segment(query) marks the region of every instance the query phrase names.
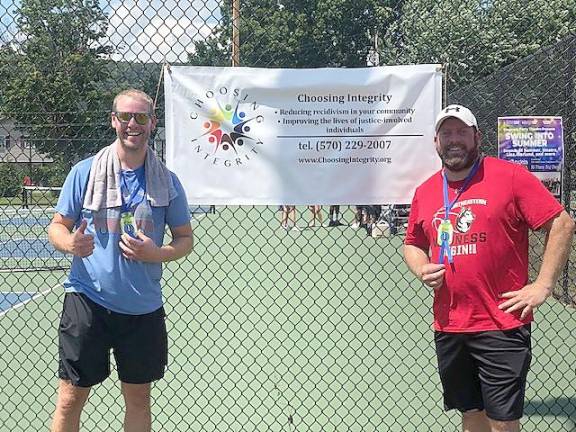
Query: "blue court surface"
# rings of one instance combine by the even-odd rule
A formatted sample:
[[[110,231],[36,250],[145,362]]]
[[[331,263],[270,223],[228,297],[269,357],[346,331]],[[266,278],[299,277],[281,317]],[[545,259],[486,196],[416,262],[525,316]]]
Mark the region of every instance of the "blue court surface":
[[[15,214],[8,217],[6,216],[0,217],[0,226],[9,226],[17,230],[13,235],[13,237],[6,240],[0,241],[0,259],[9,259],[16,260],[20,259],[33,260],[61,260],[66,259],[65,255],[57,250],[51,245],[46,237],[45,231],[41,233],[29,230],[30,227],[47,227],[52,219],[47,215],[32,216]],[[201,215],[215,212],[215,206],[190,205],[189,208],[191,215]]]
[[[0,225],[3,226],[28,227],[38,226],[47,227],[50,222],[52,218],[47,215],[37,216],[30,216],[12,215],[8,216],[3,214],[0,218]]]
[[[17,293],[11,292],[0,292],[0,313],[4,312],[13,307],[29,300],[37,293],[33,293],[21,292]]]
[[[0,243],[0,258],[26,258],[30,259],[43,258],[50,258],[59,259],[64,257],[64,255],[54,249],[47,239],[25,239],[2,241]]]

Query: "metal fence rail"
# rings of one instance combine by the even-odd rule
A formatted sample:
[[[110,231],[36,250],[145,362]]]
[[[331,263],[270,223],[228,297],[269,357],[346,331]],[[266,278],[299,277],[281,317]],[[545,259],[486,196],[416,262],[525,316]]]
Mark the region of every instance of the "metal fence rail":
[[[168,375],[153,387],[153,430],[180,431],[458,431],[459,415],[443,412],[432,339],[431,295],[410,273],[403,263],[401,249],[406,209],[384,208],[383,217],[399,228],[375,238],[354,227],[354,207],[345,208],[342,226],[308,228],[309,209],[297,207],[299,232],[281,229],[277,207],[247,206],[194,210],[195,250],[187,259],[165,266],[164,284],[170,343]],[[57,328],[63,292],[61,285],[69,259],[55,252],[47,242],[45,230],[58,192],[39,189],[22,198],[22,182],[26,175],[36,186],[60,186],[72,162],[113,140],[108,118],[113,94],[130,85],[155,96],[162,63],[230,66],[232,50],[232,1],[156,2],[53,0],[14,0],[0,3],[0,335],[0,432],[46,430],[54,408],[57,360]],[[373,64],[447,63],[445,102],[461,102],[476,111],[484,135],[483,149],[494,155],[497,115],[562,115],[565,127],[566,161],[563,204],[573,211],[575,152],[576,1],[572,0],[492,0],[315,0],[304,2],[286,0],[242,0],[240,11],[239,65],[271,67],[358,67]],[[524,431],[576,431],[576,342],[575,249],[552,299],[539,309],[533,331],[534,357],[529,377]],[[117,383],[112,378],[94,389],[82,418],[83,431],[121,430],[123,403]],[[532,267],[537,268],[543,239],[536,233],[531,238]],[[159,94],[158,109],[162,124],[163,98]],[[162,154],[163,138],[158,135],[155,145]]]

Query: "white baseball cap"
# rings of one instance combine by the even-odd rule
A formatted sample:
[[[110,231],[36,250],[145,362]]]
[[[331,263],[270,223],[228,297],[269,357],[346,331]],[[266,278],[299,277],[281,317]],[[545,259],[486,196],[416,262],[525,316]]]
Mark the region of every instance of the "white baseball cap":
[[[435,126],[436,133],[445,119],[452,117],[456,118],[460,120],[468,126],[473,126],[478,129],[477,121],[473,113],[467,108],[461,105],[452,104],[446,107],[440,112],[436,119]]]

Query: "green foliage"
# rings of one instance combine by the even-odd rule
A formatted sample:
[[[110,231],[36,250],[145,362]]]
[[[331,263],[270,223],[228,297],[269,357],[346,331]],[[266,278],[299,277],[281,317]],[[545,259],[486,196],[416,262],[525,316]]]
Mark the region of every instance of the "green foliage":
[[[264,67],[347,67],[364,66],[376,30],[386,25],[394,18],[394,7],[399,1],[355,0],[246,0],[242,2],[240,28],[240,62],[241,66]],[[189,62],[194,65],[222,66],[230,64],[232,32],[231,13],[231,2],[225,2],[222,6],[222,21],[208,40],[195,43],[194,53],[189,55]]]
[[[46,186],[62,186],[70,167],[65,163],[57,161],[46,165],[35,166],[30,176],[34,184]]]
[[[19,165],[14,163],[0,162],[0,197],[20,197],[21,189],[23,182],[24,176],[28,175],[31,179],[34,185],[41,186],[62,186],[70,167],[65,163],[56,161],[56,162],[44,165],[33,165],[31,172],[28,165]]]
[[[22,169],[13,163],[0,162],[0,197],[12,197],[19,196],[21,189],[24,174]]]
[[[16,120],[20,129],[29,136],[39,151],[60,160],[71,161],[100,147],[103,134],[108,128],[108,120],[106,114],[109,110],[111,96],[97,84],[105,79],[108,73],[103,57],[111,52],[109,47],[99,44],[99,40],[105,36],[108,23],[96,0],[22,0],[17,21],[19,37],[0,47],[0,105],[3,115]]]
[[[460,85],[470,83],[538,50],[542,47],[551,44],[576,31],[576,0],[532,0],[527,2],[522,0],[494,1],[462,0],[405,0],[397,20],[388,29],[384,37],[384,48],[381,54],[387,63],[411,64],[416,63],[449,63],[448,73],[449,83]]]
[[[272,67],[350,67],[365,66],[368,52],[377,36],[381,64],[449,63],[448,76],[450,83],[459,85],[472,82],[538,50],[543,46],[551,44],[576,31],[576,0],[491,1],[467,0],[387,0],[246,0],[241,3],[240,20],[240,65],[245,66]],[[188,59],[192,65],[230,66],[232,33],[231,2],[223,2],[221,21],[207,41],[197,41]]]

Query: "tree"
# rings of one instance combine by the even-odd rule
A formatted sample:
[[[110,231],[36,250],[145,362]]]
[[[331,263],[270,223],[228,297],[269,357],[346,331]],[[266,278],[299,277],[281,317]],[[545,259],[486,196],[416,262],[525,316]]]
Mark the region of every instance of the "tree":
[[[0,114],[15,120],[20,128],[39,151],[69,163],[101,146],[102,140],[109,128],[107,116],[111,102],[109,92],[103,89],[101,84],[109,73],[103,57],[111,52],[111,48],[98,42],[106,35],[108,20],[95,0],[22,0],[17,19],[18,35],[0,47]]]
[[[351,67],[366,66],[366,61],[375,31],[386,26],[394,17],[395,6],[400,1],[362,0],[246,0],[242,2],[240,29],[240,62],[242,66],[265,67]],[[231,2],[225,2],[222,7],[222,19],[220,25],[214,31],[213,36],[205,41],[196,42],[193,51],[189,56],[190,63],[194,65],[224,66],[230,64],[232,31]]]
[[[384,36],[382,56],[389,63],[449,63],[448,76],[450,87],[470,83],[536,51],[542,47],[551,44],[576,31],[576,0],[534,0],[527,2],[523,0],[437,0],[433,2],[426,0],[404,0],[400,18],[390,26]]]
[[[0,163],[0,197],[13,197],[18,195],[21,190],[22,181],[23,175],[23,171],[17,165],[9,163]]]
[[[574,117],[574,66],[576,59],[576,0],[437,0],[433,2],[425,0],[405,0],[400,18],[390,26],[384,37],[382,55],[388,62],[407,63],[448,63],[447,76],[448,82],[446,103],[462,103],[474,110],[484,136],[483,151],[497,156],[497,117],[513,115],[558,115],[568,119]],[[572,171],[576,162],[575,131],[570,121],[565,121],[565,160],[567,184],[576,176]]]

